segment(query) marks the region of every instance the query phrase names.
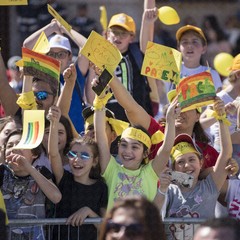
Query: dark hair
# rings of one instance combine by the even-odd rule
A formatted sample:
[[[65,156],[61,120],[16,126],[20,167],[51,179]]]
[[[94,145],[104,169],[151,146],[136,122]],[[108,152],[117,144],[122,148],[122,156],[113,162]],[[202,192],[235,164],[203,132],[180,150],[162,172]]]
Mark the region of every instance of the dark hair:
[[[39,157],[40,157],[41,154],[43,150],[42,145],[41,143],[38,147],[31,149],[32,154],[36,156],[34,160],[35,160]],[[18,129],[13,130],[8,136],[6,139],[5,146],[5,152],[6,150],[6,146],[10,138],[11,137],[15,135],[22,135],[22,129],[18,128]]]
[[[62,115],[61,116],[59,122],[64,126],[66,133],[66,144],[63,150],[63,154],[67,154],[70,148],[70,144],[73,139],[73,134],[71,124],[69,120],[69,119]],[[49,127],[50,126],[50,122],[46,117],[45,119],[45,128]],[[46,149],[43,150],[46,152]]]
[[[0,132],[2,131],[9,122],[16,122],[16,124],[18,124],[22,125],[22,121],[20,117],[18,116],[6,116],[8,117],[0,118]]]
[[[89,178],[94,179],[102,179],[101,175],[100,166],[98,159],[99,154],[98,147],[97,143],[91,138],[87,136],[83,136],[82,138],[73,139],[71,143],[70,142],[69,151],[73,146],[73,145],[77,144],[82,145],[86,145],[90,147],[92,151],[93,155],[93,159],[94,157],[96,161],[97,159],[97,164],[91,168],[89,175]]]
[[[203,227],[209,227],[213,229],[217,229],[219,228],[223,229],[223,228],[231,230],[234,235],[234,239],[230,239],[233,240],[238,240],[240,235],[240,222],[237,220],[233,218],[227,217],[223,217],[219,218],[215,218],[207,220],[206,222],[202,223],[198,229],[198,230],[202,228]]]
[[[49,84],[50,88],[52,92],[53,96],[57,96],[58,90],[58,86],[56,82],[56,80],[47,80],[41,79],[37,77],[33,77],[33,83],[38,82],[44,82],[48,84]]]
[[[118,199],[114,204],[113,208],[107,213],[101,225],[100,234],[100,240],[104,240],[106,239],[107,231],[107,222],[112,219],[116,211],[120,208],[130,209],[134,210],[134,216],[138,222],[138,223],[142,224],[143,228],[143,236],[144,240],[160,240],[158,239],[165,240],[166,238],[164,229],[164,225],[161,219],[161,217],[158,208],[151,202],[144,197],[142,196],[130,196],[120,199]]]
[[[194,136],[196,141],[208,144],[210,141],[209,137],[206,134],[201,125],[199,121],[197,122],[196,122],[193,129],[193,133],[195,134]]]
[[[198,32],[191,29],[188,30],[183,32],[178,42],[178,47],[180,44],[180,42],[183,36],[188,33],[192,33],[196,36],[200,38],[203,46],[206,46],[207,44],[207,42],[205,40]]]

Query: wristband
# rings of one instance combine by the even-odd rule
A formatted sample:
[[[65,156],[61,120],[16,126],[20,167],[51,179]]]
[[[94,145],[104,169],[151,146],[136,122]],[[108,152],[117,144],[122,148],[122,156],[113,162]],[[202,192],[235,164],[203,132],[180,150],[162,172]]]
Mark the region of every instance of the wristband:
[[[159,189],[161,188],[158,188],[158,193],[164,196],[167,196],[167,192],[163,192]]]

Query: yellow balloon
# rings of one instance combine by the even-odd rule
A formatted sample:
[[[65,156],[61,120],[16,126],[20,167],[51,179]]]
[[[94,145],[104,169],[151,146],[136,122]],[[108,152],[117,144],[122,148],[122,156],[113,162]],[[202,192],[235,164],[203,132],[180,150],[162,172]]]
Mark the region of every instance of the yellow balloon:
[[[178,14],[174,8],[168,6],[164,6],[158,9],[158,14],[160,21],[162,21],[164,24],[169,25],[178,24],[180,21],[179,15]]]
[[[227,77],[229,74],[231,70],[229,68],[232,66],[233,62],[233,57],[232,55],[228,53],[223,52],[218,54],[217,54],[214,59],[214,67],[219,74],[225,77]]]

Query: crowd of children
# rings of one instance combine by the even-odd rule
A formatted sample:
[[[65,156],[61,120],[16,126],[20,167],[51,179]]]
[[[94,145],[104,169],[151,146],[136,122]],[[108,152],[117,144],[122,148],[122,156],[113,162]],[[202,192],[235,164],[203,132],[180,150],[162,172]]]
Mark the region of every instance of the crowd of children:
[[[24,47],[32,49],[41,33],[44,32],[49,39],[50,48],[46,55],[61,61],[59,85],[55,86],[40,76],[25,76],[22,71],[23,84],[22,89],[23,94],[19,97],[8,83],[6,71],[2,57],[0,52],[0,98],[6,117],[0,119],[0,208],[7,214],[6,223],[12,219],[39,219],[49,217],[66,218],[66,226],[54,227],[48,232],[41,226],[28,226],[11,228],[12,239],[54,239],[79,239],[92,240],[97,239],[99,225],[82,223],[88,218],[105,217],[101,239],[118,239],[126,233],[126,239],[159,239],[155,236],[170,239],[193,239],[192,224],[171,224],[166,226],[164,231],[159,213],[164,218],[215,218],[215,208],[218,201],[225,205],[229,216],[240,220],[239,191],[240,182],[238,175],[240,161],[239,153],[240,103],[239,105],[240,55],[235,57],[232,65],[227,87],[223,90],[220,77],[214,69],[200,64],[201,58],[207,51],[207,40],[203,31],[198,26],[188,25],[179,28],[176,34],[177,47],[182,56],[181,78],[209,71],[212,77],[217,95],[213,100],[213,104],[203,109],[198,106],[182,112],[174,83],[165,81],[162,85],[169,94],[169,101],[164,118],[159,121],[155,119],[159,103],[156,96],[157,80],[141,75],[141,68],[148,41],[153,41],[154,23],[158,17],[158,10],[155,5],[155,0],[145,0],[139,44],[135,43],[136,27],[133,18],[124,13],[116,14],[111,18],[105,35],[106,39],[118,48],[122,55],[122,60],[118,65],[106,90],[100,95],[96,95],[91,88],[99,86],[101,70],[80,53],[74,63],[69,38],[81,49],[88,39],[73,29],[68,31],[56,18],[48,24],[31,35],[22,43]],[[45,128],[42,143],[35,148],[29,149],[16,147],[23,136],[24,108],[19,106],[19,99],[27,92],[33,93],[36,109],[45,111]],[[141,214],[156,222],[159,228],[155,235],[151,226],[144,221]],[[175,173],[185,177],[188,176],[187,186],[172,177]],[[119,217],[116,213],[128,216]],[[137,215],[132,214],[132,207]],[[24,105],[32,105],[28,101]],[[154,211],[160,212],[155,216]]]

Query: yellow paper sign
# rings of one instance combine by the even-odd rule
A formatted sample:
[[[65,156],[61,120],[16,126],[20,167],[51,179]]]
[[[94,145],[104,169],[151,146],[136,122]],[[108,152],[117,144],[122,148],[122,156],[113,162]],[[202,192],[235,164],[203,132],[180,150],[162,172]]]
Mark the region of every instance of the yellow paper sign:
[[[48,11],[59,23],[65,27],[68,32],[70,32],[71,28],[72,29],[71,25],[68,24],[55,10],[52,6],[48,4]]]
[[[110,73],[112,74],[115,70],[117,66],[122,58],[122,56],[120,52],[117,47],[112,44],[102,36],[94,31],[92,31],[88,39],[83,47],[80,52],[83,55],[96,65],[98,67],[102,70],[106,68],[107,68]]]
[[[0,3],[1,6],[9,6],[13,5],[11,6],[20,5],[28,5],[28,1],[26,0],[1,0]]]
[[[44,30],[40,35],[32,50],[38,53],[45,54],[49,52],[50,50],[50,45],[46,35],[44,32]]]
[[[23,123],[23,132],[22,137],[19,143],[14,147],[12,148],[17,149],[31,149],[35,148],[41,144],[43,138],[44,132],[45,123],[44,116],[44,110],[24,110]]]
[[[100,6],[100,12],[101,10],[100,18],[100,22],[104,31],[108,30],[107,29],[107,12],[105,6]]]
[[[180,81],[178,86],[177,87],[178,100],[182,109],[182,113],[183,112],[205,106],[213,103],[216,95],[214,84],[212,78],[211,73],[207,72],[203,72],[198,74],[190,76],[185,78]]]
[[[142,67],[141,72],[141,74],[149,77],[161,80],[174,82],[177,85],[180,79],[180,72],[182,60],[182,56],[180,52],[175,49],[162,45],[151,42],[148,42]]]

